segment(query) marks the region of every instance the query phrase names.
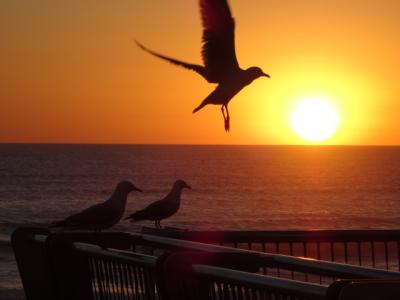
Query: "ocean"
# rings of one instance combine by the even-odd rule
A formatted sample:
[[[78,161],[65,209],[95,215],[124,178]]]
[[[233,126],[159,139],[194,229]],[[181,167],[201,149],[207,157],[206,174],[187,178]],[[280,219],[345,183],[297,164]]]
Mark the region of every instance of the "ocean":
[[[142,208],[151,202],[162,198],[169,191],[175,179],[184,179],[193,189],[183,191],[180,209],[176,215],[162,222],[162,225],[190,229],[246,229],[275,230],[300,229],[340,229],[361,228],[398,229],[400,222],[400,147],[334,146],[209,146],[187,145],[54,145],[2,144],[0,151],[0,299],[18,299],[22,297],[21,285],[9,241],[11,232],[19,226],[36,225],[42,226],[76,212],[87,206],[107,199],[119,181],[129,180],[142,189],[143,193],[130,193],[128,200],[126,214]],[[143,226],[153,226],[152,222],[133,223],[121,221],[113,230],[133,231]]]

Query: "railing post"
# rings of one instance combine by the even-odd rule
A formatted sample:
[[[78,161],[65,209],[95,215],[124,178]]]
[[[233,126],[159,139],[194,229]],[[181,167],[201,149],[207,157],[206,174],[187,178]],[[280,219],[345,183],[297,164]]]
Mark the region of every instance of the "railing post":
[[[47,236],[49,233],[48,229],[44,228],[28,228],[22,227],[16,229],[13,233],[11,239],[13,250],[19,271],[25,294],[27,300],[54,300],[56,292],[55,283],[55,279],[52,275],[52,270],[49,258],[45,246],[44,242],[36,242],[32,240],[35,235],[43,235]]]
[[[62,234],[50,235],[46,242],[46,245],[51,255],[52,264],[54,269],[55,276],[57,279],[58,300],[88,300],[93,299],[93,294],[91,284],[91,278],[89,268],[89,263],[87,258],[81,255],[77,255],[72,248],[72,242],[68,239],[64,239]]]

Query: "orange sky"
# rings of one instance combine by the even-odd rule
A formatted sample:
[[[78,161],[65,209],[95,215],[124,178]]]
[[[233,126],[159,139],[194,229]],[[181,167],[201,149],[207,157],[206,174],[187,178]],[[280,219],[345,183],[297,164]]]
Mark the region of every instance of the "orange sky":
[[[143,52],[134,45],[132,38],[137,39],[150,48],[173,57],[200,64],[201,26],[197,0],[155,0],[105,1],[51,0],[25,1],[3,0],[0,4],[0,142],[79,143],[179,143],[202,144],[299,144],[307,143],[295,135],[288,122],[288,116],[297,98],[317,96],[330,99],[338,110],[341,118],[341,124],[335,135],[325,142],[331,144],[400,144],[398,113],[400,94],[399,74],[400,66],[400,1],[394,0],[230,0],[230,6],[236,21],[236,46],[239,63],[244,69],[255,64],[271,75],[271,79],[260,78],[237,95],[229,104],[231,115],[231,133],[225,133],[219,106],[209,106],[192,116],[191,112],[214,87],[195,73],[170,65]]]

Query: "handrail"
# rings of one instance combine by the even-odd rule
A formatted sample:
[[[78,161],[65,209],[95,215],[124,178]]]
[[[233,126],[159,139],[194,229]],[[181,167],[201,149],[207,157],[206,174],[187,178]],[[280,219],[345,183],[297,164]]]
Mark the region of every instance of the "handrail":
[[[262,231],[240,230],[227,230],[197,231],[170,229],[157,229],[148,227],[144,227],[142,231],[145,234],[152,234],[165,237],[176,238],[201,242],[228,243],[252,243],[275,242],[302,242],[306,241],[319,242],[370,242],[371,240],[383,242],[388,241],[400,241],[400,230],[381,229],[369,230],[365,230],[361,229],[357,230],[289,230]]]
[[[140,254],[132,252],[124,251],[110,248],[106,249],[100,247],[96,245],[79,242],[73,243],[73,248],[79,253],[96,257],[109,259],[118,262],[127,263],[131,262],[132,263],[139,263],[143,265],[150,266],[154,266],[157,260],[156,257],[144,254]]]
[[[371,230],[364,229],[356,230],[341,230],[281,231],[247,231],[235,230],[211,231],[183,230],[175,228],[169,228],[159,229],[144,227],[141,233],[166,237],[212,244],[226,245],[237,248],[280,254],[287,254],[293,256],[300,256],[314,258],[320,260],[332,261],[355,265],[364,266],[395,271],[400,272],[400,230],[389,230],[385,229]]]
[[[139,237],[144,244],[165,249],[181,249],[207,252],[212,253],[221,252],[250,254],[249,253],[257,254],[257,261],[260,267],[271,267],[280,268],[292,271],[298,271],[307,272],[319,275],[340,278],[400,278],[400,273],[396,272],[369,268],[325,261],[321,261],[313,259],[277,254],[272,254],[228,247],[223,246],[183,240],[179,240],[151,235],[131,233],[131,235],[137,242]]]
[[[47,238],[47,236],[42,234],[34,234],[32,237],[32,241],[39,243],[45,243],[45,242]]]
[[[229,283],[233,283],[250,286],[254,288],[264,288],[292,294],[310,299],[326,299],[327,287],[315,284],[274,277],[234,270],[213,266],[196,264],[192,266],[192,268],[196,277],[204,278],[214,280],[228,281]]]

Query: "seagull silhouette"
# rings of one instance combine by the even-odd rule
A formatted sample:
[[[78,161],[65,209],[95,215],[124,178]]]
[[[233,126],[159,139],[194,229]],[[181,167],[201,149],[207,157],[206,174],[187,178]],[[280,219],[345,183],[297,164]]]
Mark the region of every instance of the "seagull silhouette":
[[[203,77],[210,83],[218,83],[216,89],[207,96],[198,107],[193,110],[193,114],[198,111],[208,104],[221,105],[221,109],[224,120],[224,127],[227,132],[230,128],[230,118],[228,108],[229,101],[240,91],[246,86],[259,77],[264,76],[269,78],[270,76],[262,71],[259,67],[251,67],[245,70],[240,68],[236,57],[234,35],[235,23],[230,11],[227,0],[200,0],[200,7],[203,29],[203,46],[201,52],[204,66],[183,62],[155,52],[147,48],[137,41],[136,42],[139,47],[145,51],[155,56],[168,61],[173,64],[195,71]]]
[[[137,211],[129,216],[125,220],[129,219],[133,222],[141,220],[148,220],[155,221],[155,225],[157,228],[161,228],[161,220],[168,218],[175,214],[178,210],[180,206],[180,198],[183,188],[192,189],[185,181],[181,180],[177,180],[174,184],[171,190],[167,196],[162,199],[152,203],[142,210]]]
[[[83,229],[99,231],[109,228],[118,223],[122,217],[124,213],[128,194],[132,191],[142,191],[130,182],[126,181],[120,181],[111,197],[106,201],[92,206],[79,213],[71,215],[64,220],[52,222],[50,227],[63,227],[69,229]]]

